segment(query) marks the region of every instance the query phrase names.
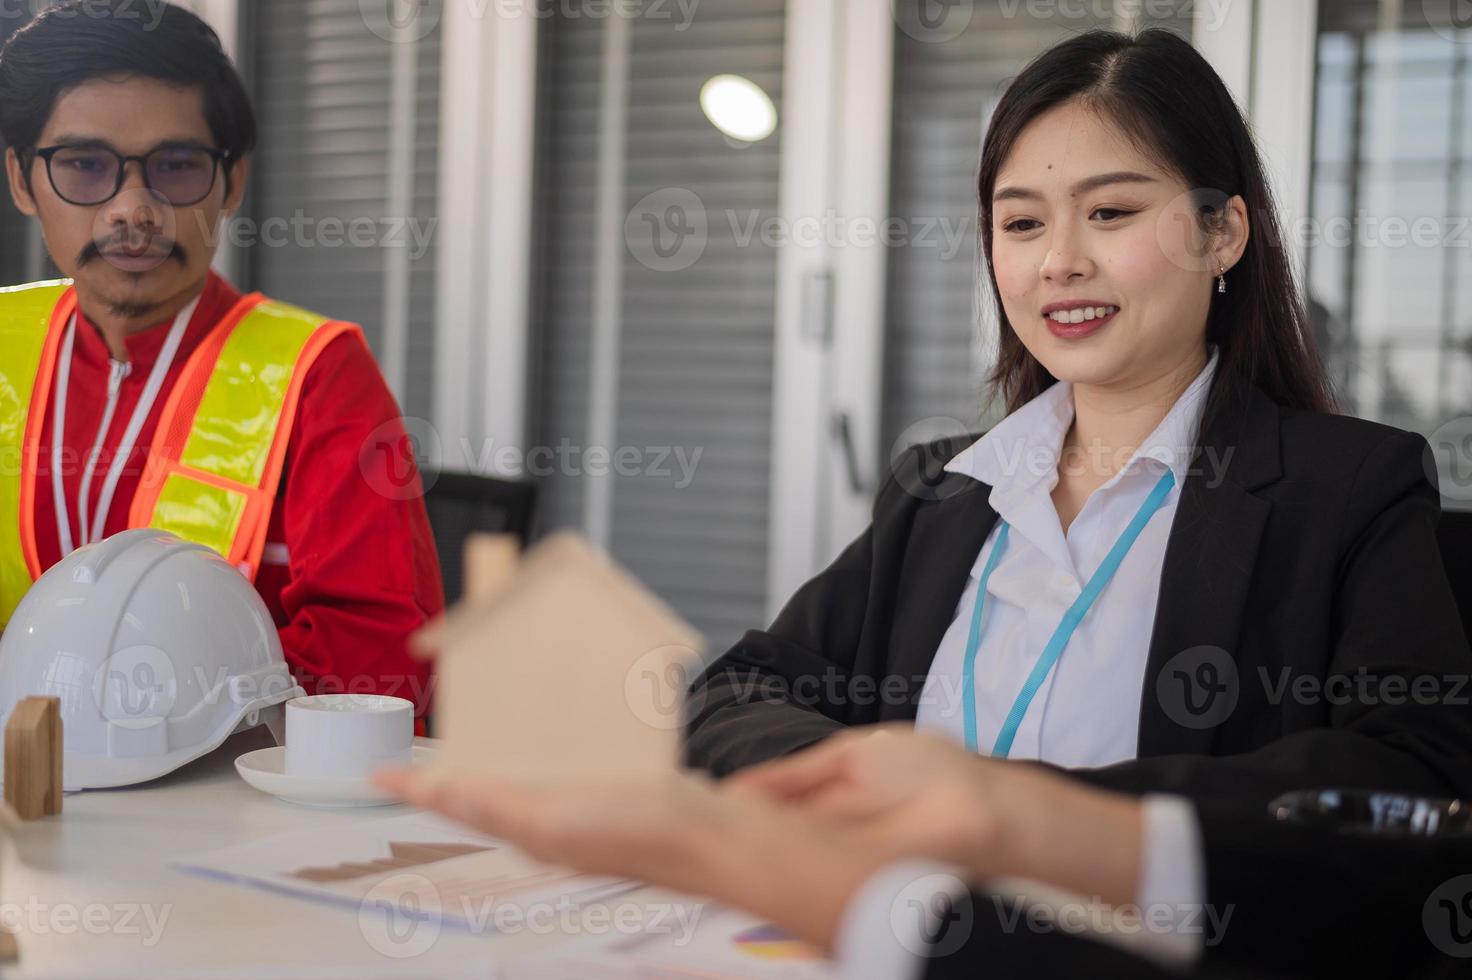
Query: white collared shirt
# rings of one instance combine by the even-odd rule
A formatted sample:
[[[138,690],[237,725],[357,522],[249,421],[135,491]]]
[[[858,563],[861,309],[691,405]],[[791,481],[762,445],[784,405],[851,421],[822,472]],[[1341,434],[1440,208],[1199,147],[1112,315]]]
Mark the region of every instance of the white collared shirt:
[[[988,755],[1019,692],[1062,619],[1168,467],[1176,482],[1125,556],[1116,573],[1075,630],[1062,655],[1037,692],[1017,732],[1010,758],[1041,760],[1067,767],[1094,767],[1136,758],[1142,690],[1167,540],[1195,446],[1219,351],[1212,344],[1207,364],[1122,468],[1091,494],[1065,533],[1050,494],[1058,481],[1059,453],[1074,416],[1073,384],[1061,380],[1013,412],[946,465],[945,470],[964,474],[991,486],[989,504],[1001,516],[980,549],[952,621],[934,656],[918,710],[916,726],[964,740],[962,666],[980,574],[995,545],[1002,519],[1010,525],[1006,546],[989,579],[974,674],[978,747]]]

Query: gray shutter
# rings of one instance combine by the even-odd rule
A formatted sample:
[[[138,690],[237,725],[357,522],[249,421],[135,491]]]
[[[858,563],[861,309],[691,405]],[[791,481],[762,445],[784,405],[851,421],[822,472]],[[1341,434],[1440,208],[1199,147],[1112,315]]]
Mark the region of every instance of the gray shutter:
[[[533,297],[531,305],[531,371],[529,423],[533,445],[556,448],[563,439],[573,446],[586,445],[589,403],[594,243],[592,230],[596,225],[596,204],[600,85],[604,21],[587,17],[544,20],[539,39],[538,130],[535,170]],[[584,501],[582,481],[561,473],[541,481],[538,522],[543,529],[581,526]]]
[[[410,284],[409,325],[403,409],[406,415],[426,419],[433,417],[436,349],[436,322],[437,310],[436,269],[439,217],[439,157],[441,82],[441,31],[434,30],[419,41],[417,72],[416,144],[414,179],[414,216],[424,231],[423,245],[409,244],[419,256],[412,259]]]
[[[249,249],[245,286],[336,318],[361,322],[370,345],[382,351],[384,254],[381,247],[349,245],[344,234],[322,226],[323,219],[375,221],[375,240],[405,240],[401,221],[409,216],[422,223],[435,221],[438,117],[439,28],[419,42],[415,215],[388,215],[391,63],[392,45],[369,30],[357,0],[252,0],[247,4],[250,77],[261,130],[246,211],[262,230],[262,240]],[[412,263],[409,343],[403,408],[406,414],[427,417],[431,413],[434,330],[433,235],[428,252]],[[287,224],[288,244],[280,248],[263,244],[267,221]],[[305,217],[308,231],[300,238],[289,226]],[[340,245],[324,244],[325,232],[344,240]]]
[[[982,138],[996,100],[1028,60],[1069,35],[1097,27],[1111,28],[1114,21],[1089,17],[1009,15],[1002,5],[977,3],[966,29],[950,41],[903,29],[896,32],[891,214],[907,220],[920,236],[917,243],[890,250],[887,296],[882,450],[887,453],[908,428],[930,418],[954,419],[973,431],[982,421],[984,359],[996,328],[991,316],[977,309],[977,286],[984,274],[977,255],[978,240],[976,179]],[[1177,15],[1162,19],[1142,18],[1137,27],[1162,26],[1191,37],[1190,0],[1176,0]],[[953,254],[942,229],[965,229]],[[921,234],[931,221],[935,230]]]
[[[0,192],[0,286],[19,284],[33,278],[31,221],[19,212],[12,202],[7,181],[3,181],[6,190]],[[28,5],[14,7],[0,7],[0,45],[30,17]],[[4,158],[6,145],[0,137],[0,161]]]
[[[678,487],[679,469],[671,459],[663,464],[672,472],[615,478],[611,544],[615,555],[706,634],[712,649],[721,650],[745,629],[762,624],[765,605],[776,255],[758,239],[739,246],[726,215],[775,216],[779,189],[779,134],[753,146],[735,147],[706,121],[697,101],[703,82],[717,73],[739,73],[758,83],[780,107],[785,14],[783,0],[704,0],[689,23],[650,16],[634,19],[632,30],[625,206],[632,211],[647,194],[683,187],[700,197],[708,218],[709,241],[700,260],[680,271],[655,271],[625,249],[617,445],[638,449],[647,468],[665,448],[702,453],[691,485]],[[593,217],[601,21],[586,18],[548,20],[537,225],[543,229],[539,252],[537,329],[540,351],[534,427],[536,445],[580,444],[587,408]],[[581,492],[574,477],[549,480],[546,526],[580,522]]]

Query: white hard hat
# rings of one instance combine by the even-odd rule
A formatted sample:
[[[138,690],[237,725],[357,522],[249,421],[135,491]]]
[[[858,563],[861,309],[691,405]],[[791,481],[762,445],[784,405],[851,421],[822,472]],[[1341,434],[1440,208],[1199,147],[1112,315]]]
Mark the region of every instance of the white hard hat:
[[[0,639],[0,730],[21,698],[36,695],[60,697],[64,741],[63,782],[66,789],[122,786],[157,778],[214,749],[231,733],[263,723],[272,707],[305,693],[290,676],[270,612],[247,579],[214,551],[163,532],[145,529],[125,532],[76,551],[45,573],[27,592]]]

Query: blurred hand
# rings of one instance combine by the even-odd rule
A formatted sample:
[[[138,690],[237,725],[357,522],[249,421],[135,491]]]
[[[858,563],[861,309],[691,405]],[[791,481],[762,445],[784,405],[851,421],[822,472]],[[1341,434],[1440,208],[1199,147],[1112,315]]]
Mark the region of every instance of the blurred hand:
[[[866,880],[893,860],[921,857],[950,862],[978,881],[1001,874],[1029,878],[1114,902],[1134,902],[1140,861],[1140,815],[1135,800],[1091,789],[1039,767],[974,756],[946,739],[917,733],[906,725],[848,731],[802,753],[733,776],[717,787],[697,775],[673,774],[663,778],[560,785],[482,778],[442,779],[422,771],[386,770],[375,774],[375,783],[418,807],[434,810],[521,847],[538,859],[592,873],[632,878],[723,901],[763,916],[821,948],[831,948],[844,908]]]
[[[850,730],[830,738],[809,750],[732,775],[722,785],[723,792],[736,796],[764,798],[826,821],[844,825],[865,839],[865,845],[896,857],[928,857],[958,863],[980,876],[1004,872],[1016,843],[1014,809],[1031,807],[1030,793],[1038,792],[1015,767],[969,753],[950,740],[917,732],[909,725],[884,725]]]
[[[758,797],[718,793],[704,777],[676,773],[664,778],[552,785],[483,778],[460,778],[451,783],[420,771],[398,769],[375,772],[374,783],[420,808],[436,811],[518,846],[540,860],[590,873],[632,878],[724,902],[761,915],[820,948],[830,949],[845,906],[860,886],[886,862],[833,834],[821,822]]]
[[[672,776],[660,781],[580,783],[572,788],[505,780],[468,778],[444,781],[422,771],[399,769],[375,773],[375,783],[420,808],[437,811],[495,837],[511,841],[537,858],[588,872],[660,880],[678,888],[698,883],[685,881],[689,860],[705,836],[721,836],[738,817],[739,806],[716,795],[703,779]]]
[[[722,786],[723,793],[760,798],[841,828],[871,853],[889,858],[924,857],[955,863],[977,880],[1006,875],[1029,878],[1120,902],[1134,901],[1141,851],[1140,808],[1133,799],[1092,789],[1063,775],[1035,765],[974,755],[947,738],[918,732],[907,724],[851,729],[808,750],[732,775]]]

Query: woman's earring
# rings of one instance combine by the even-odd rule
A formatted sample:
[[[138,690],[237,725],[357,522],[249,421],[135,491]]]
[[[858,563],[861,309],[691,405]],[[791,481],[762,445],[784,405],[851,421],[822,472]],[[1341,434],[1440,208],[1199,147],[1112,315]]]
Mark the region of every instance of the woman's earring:
[[[1222,266],[1218,277],[1217,292],[1220,294],[1224,294],[1227,290],[1227,286],[1225,278],[1225,274],[1226,268]]]

